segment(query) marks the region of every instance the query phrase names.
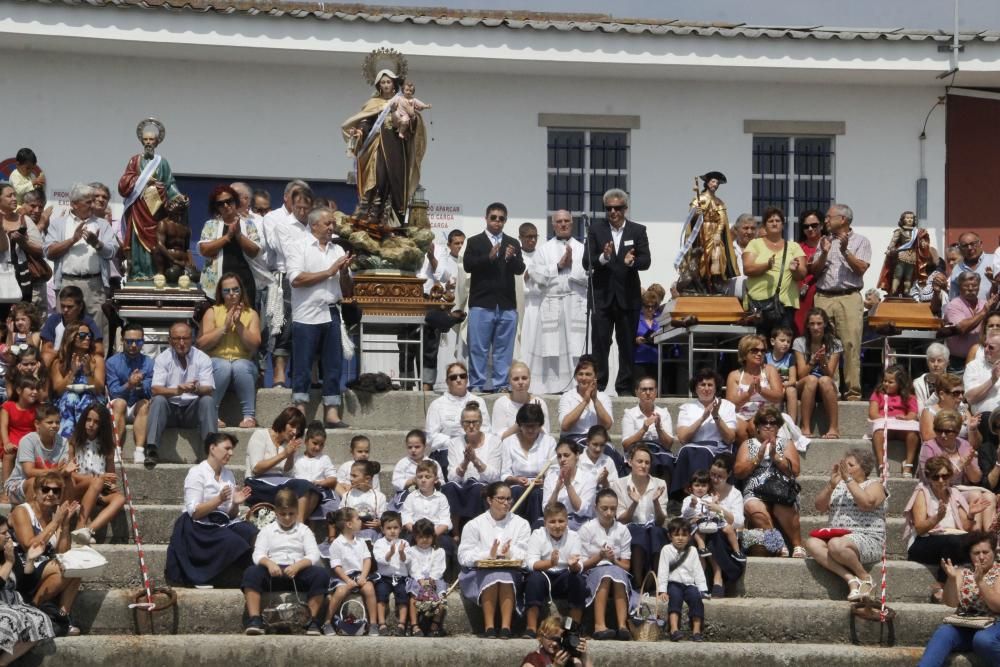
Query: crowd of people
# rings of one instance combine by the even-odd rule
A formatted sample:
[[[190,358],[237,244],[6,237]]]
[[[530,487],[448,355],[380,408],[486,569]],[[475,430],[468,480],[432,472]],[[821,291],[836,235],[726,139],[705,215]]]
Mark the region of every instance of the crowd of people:
[[[627,218],[628,194],[614,188],[603,195],[606,219],[590,226],[585,244],[572,237],[571,213],[558,210],[552,217],[553,238],[540,244],[536,226],[524,223],[515,238],[503,233],[509,211],[500,201],[486,206],[484,231],[468,238],[457,230],[429,249],[422,270],[426,291],[458,289],[459,296],[443,323],[428,321],[422,381],[444,391],[427,409],[426,423],[406,434],[407,456],[394,464],[391,488],[383,491],[368,437],[353,437],[350,460],[338,466],[323,452],[328,429],[347,428],[341,416],[344,299],[352,296],[351,253],[335,240],[335,203],[319,200],[302,180],[288,183],[281,206],[270,211],[267,196],[240,183],[215,187],[198,248],[206,263],[199,280],[212,304],[195,323],[175,322],[165,351],[147,357],[142,325],[118,322],[107,302],[122,274],[120,240],[108,204],[111,190],[99,183],[73,186],[65,212],[46,206],[33,154],[18,152],[18,177],[0,185],[0,251],[17,274],[20,296],[1,305],[4,402],[0,411],[4,495],[14,505],[0,568],[8,583],[0,615],[21,608],[14,587],[33,605],[55,604],[44,618],[22,609],[23,633],[0,645],[9,654],[51,632],[51,614],[68,618],[80,582],[62,578],[53,557],[72,543],[90,544],[124,506],[114,471],[115,436],[133,424],[136,462],[155,468],[166,427],[199,427],[206,459],[191,469],[184,483],[184,513],[176,523],[168,552],[167,577],[176,584],[209,585],[229,566],[243,564],[249,634],[262,634],[261,592],[293,582],[308,598],[308,635],[348,632],[341,606],[359,592],[374,634],[390,633],[388,606],[395,599],[398,634],[442,635],[446,576],[482,608],[484,636],[510,638],[516,613],[545,650],[553,630],[542,616],[550,597],[565,598],[575,622],[591,607],[594,640],[626,639],[641,580],[653,571],[669,611],[669,639],[685,638],[678,619],[687,603],[692,641],[701,641],[705,598],[725,596],[745,570],[747,555],[809,556],[845,581],[848,601],[864,599],[874,591],[867,567],[880,557],[885,540],[886,489],[878,479],[887,438],[905,443],[902,476],[919,479],[906,510],[909,559],[940,567],[937,597],[948,602],[962,573],[953,563],[973,561],[980,582],[978,531],[993,530],[1000,473],[997,452],[1000,398],[1000,314],[992,288],[993,262],[974,233],[962,234],[956,252],[913,281],[912,296],[941,314],[951,335],[927,349],[928,372],[912,381],[904,368],[890,364],[869,398],[872,450],[852,449],[835,467],[814,505],[830,515],[830,530],[802,538],[799,517],[799,450],[809,438],[839,439],[838,399],[861,400],[862,285],[873,254],[844,203],[800,215],[801,242],[786,239],[784,212],[768,209],[760,228],[746,215],[731,230],[748,305],[777,295],[781,313],[738,342],[738,367],[725,378],[707,367],[690,373],[691,400],[681,406],[676,423],[656,401],[658,356],[652,343],[667,290],[640,282],[652,259],[644,227]],[[274,386],[291,388],[292,405],[265,428],[257,425],[255,399],[265,356],[273,365]],[[219,418],[220,402],[231,388],[241,404],[239,427],[257,429],[247,444],[245,485],[228,468],[238,442]],[[309,424],[304,416],[317,360],[325,418]],[[241,504],[272,505],[275,520],[261,529],[241,519]],[[609,384],[619,396],[634,395],[615,445]],[[963,635],[938,631],[937,647],[984,644]],[[318,544],[309,522],[326,522],[328,540]],[[562,394],[553,418],[539,394]],[[612,333],[618,348],[617,375],[609,373]],[[501,393],[490,412],[482,394]]]

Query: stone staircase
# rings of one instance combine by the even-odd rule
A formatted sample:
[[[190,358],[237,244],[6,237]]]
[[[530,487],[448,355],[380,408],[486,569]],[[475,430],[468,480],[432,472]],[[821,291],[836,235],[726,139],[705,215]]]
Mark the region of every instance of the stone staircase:
[[[446,627],[451,636],[441,639],[403,638],[246,637],[242,633],[244,610],[236,572],[213,590],[176,589],[178,605],[154,616],[152,633],[128,606],[142,586],[135,549],[124,513],[99,538],[98,548],[111,562],[100,580],[87,582],[73,612],[85,635],[38,648],[24,660],[25,664],[68,665],[190,665],[273,664],[414,665],[453,660],[482,665],[514,665],[537,644],[528,640],[486,641],[474,636],[482,628],[481,612],[456,594],[449,597]],[[594,664],[701,665],[707,660],[746,661],[755,665],[856,665],[868,660],[889,666],[915,665],[929,637],[948,609],[928,603],[931,569],[905,560],[901,514],[915,482],[899,477],[902,449],[891,448],[890,511],[888,580],[890,604],[898,611],[895,648],[878,648],[878,625],[859,622],[864,647],[850,645],[846,584],[808,559],[751,558],[734,597],[706,601],[706,643],[592,642]],[[173,523],[181,511],[183,480],[190,465],[202,457],[197,431],[170,431],[159,449],[162,462],[154,471],[126,464],[145,547],[146,561],[155,583],[162,584],[166,550]],[[425,408],[436,397],[415,392],[395,392],[364,399],[348,393],[343,418],[353,427],[328,432],[326,452],[338,464],[349,458],[348,443],[354,434],[365,433],[372,441],[372,458],[382,463],[382,489],[389,488],[393,463],[405,455],[404,433],[423,424]],[[850,447],[869,446],[861,437],[865,427],[867,403],[844,403],[840,407],[842,440],[814,440],[802,458],[801,505],[803,535],[827,522],[814,508],[813,499],[827,481],[830,468]],[[291,399],[288,390],[259,390],[257,411],[259,424],[268,425]],[[251,430],[225,429],[241,441],[231,466],[239,479],[244,474],[244,446]],[[235,400],[223,404],[222,417],[228,424],[239,421]],[[633,399],[614,399],[616,425]],[[676,421],[677,407],[688,399],[661,399]],[[979,665],[972,657],[954,656],[951,665]],[[553,421],[558,411],[558,397],[547,398]],[[125,459],[130,461],[134,444],[127,438]],[[321,408],[314,402],[309,408],[321,419]],[[881,570],[876,564],[871,571],[878,582]],[[618,442],[617,426],[611,430],[613,442]]]

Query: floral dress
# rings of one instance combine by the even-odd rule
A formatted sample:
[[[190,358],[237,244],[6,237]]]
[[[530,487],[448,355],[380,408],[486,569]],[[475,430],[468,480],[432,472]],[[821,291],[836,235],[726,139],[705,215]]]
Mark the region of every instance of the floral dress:
[[[760,462],[745,482],[743,492],[744,501],[756,498],[754,491],[762,485],[773,472],[782,472],[774,465],[774,458],[784,455],[789,442],[786,438],[778,437],[773,451]],[[751,459],[755,459],[762,446],[761,442],[755,438],[748,441],[748,454]]]
[[[962,570],[961,584],[959,591],[959,602],[956,613],[963,615],[986,616],[996,616],[997,614],[990,609],[981,594],[980,588],[975,581],[974,571],[966,568]],[[993,586],[1000,575],[1000,563],[994,563],[982,580],[983,586]]]
[[[830,527],[850,529],[851,533],[845,537],[853,541],[859,552],[861,563],[872,563],[880,560],[885,540],[886,527],[885,518],[887,499],[872,511],[864,511],[858,507],[845,482],[841,480],[834,489],[831,495],[829,509]],[[878,479],[869,479],[859,485],[865,490],[870,484],[881,484]]]
[[[59,434],[64,438],[69,439],[74,431],[77,421],[84,413],[88,407],[99,400],[93,390],[89,389],[79,393],[73,391],[68,388],[56,399],[56,406],[59,410],[60,418]],[[75,375],[71,384],[90,385],[86,369],[83,369]]]
[[[101,454],[99,445],[96,440],[90,440],[76,450],[76,461],[78,468],[78,474],[85,475],[99,476],[106,474],[106,458]]]
[[[0,651],[11,655],[17,642],[34,642],[54,638],[55,634],[50,619],[45,613],[34,607],[25,603],[16,589],[16,579],[13,573],[0,586]]]

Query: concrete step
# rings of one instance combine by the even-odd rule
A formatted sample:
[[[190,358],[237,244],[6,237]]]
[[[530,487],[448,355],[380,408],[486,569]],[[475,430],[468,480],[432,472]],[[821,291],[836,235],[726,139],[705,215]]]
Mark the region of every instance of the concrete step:
[[[418,427],[423,424],[427,408],[440,394],[411,391],[396,391],[370,395],[346,391],[343,398],[342,418],[357,429],[377,430]],[[259,389],[257,395],[256,415],[259,425],[269,425],[281,410],[291,404],[291,389]],[[841,401],[839,405],[840,432],[847,437],[860,437],[866,430],[868,402],[864,401]],[[223,401],[220,412],[221,418],[228,424],[238,424],[242,417],[238,402],[233,394],[228,394]],[[637,404],[634,397],[612,398],[612,410],[616,425],[620,424],[624,410]],[[672,419],[676,422],[679,406],[692,400],[685,397],[665,397],[658,400],[658,404],[669,408]],[[323,419],[324,415],[318,391],[313,391],[306,413],[312,419]],[[545,395],[548,411],[553,422],[558,417],[559,395]],[[490,408],[499,394],[483,396]]]
[[[437,639],[413,638],[375,638],[272,636],[266,638],[229,635],[179,635],[175,636],[85,636],[61,639],[39,646],[19,663],[30,666],[45,665],[53,667],[105,667],[109,665],[156,665],[160,667],[231,667],[235,664],[287,667],[316,664],[340,666],[370,665],[375,666],[473,664],[483,667],[507,667],[518,664],[525,655],[537,648],[537,641],[520,639],[470,641],[466,636]],[[886,648],[828,644],[800,644],[680,643],[667,645],[657,642],[593,642],[590,651],[594,665],[632,665],[636,667],[662,667],[668,660],[671,667],[701,667],[718,664],[740,664],[758,667],[853,667],[862,664],[876,664],[882,667],[912,667],[919,659],[923,649],[906,647]],[[986,667],[983,663],[957,654],[947,664],[951,667]]]
[[[829,440],[818,439],[812,440],[806,452],[800,453],[801,469],[801,474],[812,474],[829,476],[833,465],[839,462],[851,449],[860,448],[872,452],[872,445],[870,440],[858,437]],[[905,459],[905,445],[898,441],[890,441],[888,454],[890,475],[900,477],[902,473],[902,463]],[[872,475],[877,475],[877,470],[873,470]]]
[[[843,580],[820,566],[813,559],[749,558],[745,574],[739,583],[736,594],[749,598],[771,598],[842,601],[846,599],[847,587]],[[894,606],[898,603],[922,603],[929,601],[930,587],[934,582],[935,568],[903,560],[888,560],[887,565],[887,587],[889,604]],[[868,568],[878,591],[881,580],[881,564],[877,563]]]
[[[728,598],[705,601],[706,639],[718,642],[763,643],[804,643],[850,644],[849,627],[845,620],[849,613],[849,603],[818,600]],[[184,634],[236,634],[242,631],[245,616],[243,594],[237,589],[198,590],[177,588],[177,607],[158,614],[154,622],[156,628]],[[74,618],[86,634],[123,634],[136,631],[135,613],[127,607],[134,599],[127,590],[83,591],[74,606]],[[912,603],[894,603],[893,607],[905,621],[896,625],[896,641],[899,646],[923,646],[943,617],[952,611],[940,605]],[[456,593],[448,597],[445,627],[450,635],[470,635],[483,631],[480,609]],[[864,624],[858,628],[864,642],[872,641],[868,631],[874,630],[874,638],[877,643],[877,625]],[[390,613],[390,625],[394,624],[394,616]],[[515,624],[515,632],[524,627]],[[273,601],[278,597],[265,596]]]

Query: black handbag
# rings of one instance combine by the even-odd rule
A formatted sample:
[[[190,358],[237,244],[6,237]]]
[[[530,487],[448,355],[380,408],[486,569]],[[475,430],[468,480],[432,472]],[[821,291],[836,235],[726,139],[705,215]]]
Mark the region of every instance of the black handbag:
[[[786,307],[780,300],[780,292],[789,242],[785,241],[780,264],[779,277],[774,293],[770,298],[763,300],[758,300],[750,299],[750,303],[751,309],[759,314],[761,318],[761,326],[766,329],[779,325],[783,321]]]
[[[801,490],[800,484],[793,478],[775,469],[768,476],[761,485],[753,489],[753,495],[764,502],[785,505],[795,505]]]

